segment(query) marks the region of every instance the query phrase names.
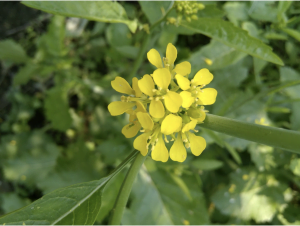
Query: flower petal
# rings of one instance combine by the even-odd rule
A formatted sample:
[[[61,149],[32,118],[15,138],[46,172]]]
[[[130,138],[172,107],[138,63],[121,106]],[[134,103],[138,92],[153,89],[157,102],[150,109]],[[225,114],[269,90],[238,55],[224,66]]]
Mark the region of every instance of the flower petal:
[[[205,88],[207,89],[203,89],[198,93],[197,97],[199,98],[197,102],[200,105],[210,105],[215,103],[217,94],[217,90],[213,88]]]
[[[187,61],[185,61],[176,65],[174,70],[173,71],[180,75],[185,76],[191,73],[191,64]]]
[[[138,120],[142,126],[145,130],[152,130],[154,125],[153,121],[148,113],[139,112],[135,115],[137,115]]]
[[[213,79],[213,75],[210,73],[208,69],[204,68],[204,69],[199,70],[194,77],[192,81],[192,84],[196,86],[202,85],[206,85],[210,83]]]
[[[171,91],[170,91],[164,96],[165,104],[166,108],[171,112],[173,113],[177,113],[182,104],[182,97],[178,93]]]
[[[160,118],[164,117],[165,113],[165,109],[162,102],[159,100],[152,100],[149,107],[149,112],[152,117],[156,118]]]
[[[196,136],[195,134],[188,132],[189,139],[191,151],[195,156],[199,156],[203,151],[206,147],[206,142],[204,138],[200,136]]]
[[[147,141],[150,134],[148,133],[143,133],[134,140],[133,145],[135,149],[140,151],[143,156],[146,156],[148,152]]]
[[[120,115],[127,111],[128,110],[130,110],[134,105],[135,107],[135,103],[131,102],[124,102],[120,101],[117,101],[113,102],[108,105],[108,109],[111,115],[114,116]]]
[[[129,84],[124,78],[120,77],[116,77],[115,80],[111,81],[111,85],[113,88],[114,89],[118,92],[130,95],[134,94],[134,90],[131,88]]]
[[[190,123],[185,124],[182,130],[182,133],[188,132],[190,130],[194,130],[198,122],[197,120],[193,119],[189,122]]]
[[[168,89],[168,87],[171,81],[171,75],[170,71],[166,68],[162,68],[155,70],[153,73],[153,77],[154,81],[158,87],[161,87],[163,89]]]
[[[158,68],[162,68],[163,67],[161,57],[158,51],[154,49],[152,49],[147,53],[147,57],[150,63]]]
[[[151,156],[153,160],[158,161],[167,162],[169,157],[168,149],[166,148],[165,143],[162,137],[162,135],[161,134],[158,138],[158,141],[155,146],[153,150],[152,151]]]
[[[135,112],[147,112],[145,107],[140,101],[136,101],[136,105],[137,109],[136,107]]]
[[[182,107],[187,108],[188,108],[194,103],[195,99],[196,98],[191,96],[193,95],[189,92],[187,91],[183,91],[180,93],[180,97],[181,96],[183,101],[182,103]]]
[[[132,80],[132,87],[135,93],[136,98],[137,97],[141,97],[142,93],[138,85],[138,80],[135,76]]]
[[[139,122],[135,121],[132,123],[130,123],[126,125],[122,128],[122,132],[123,134],[126,138],[130,138],[134,137],[138,133],[141,128],[141,124]]]
[[[175,141],[170,150],[170,157],[173,161],[184,162],[187,156],[186,148],[184,147],[180,132],[178,135]]]
[[[174,65],[174,63],[177,57],[177,50],[175,46],[171,43],[170,42],[167,46],[166,53],[166,58],[168,59],[168,63],[170,66]]]
[[[154,83],[152,77],[150,75],[146,74],[147,75],[144,75],[142,79],[138,80],[138,86],[143,93],[149,96],[153,96]]]
[[[172,115],[174,114],[170,114],[166,116],[162,122],[161,127],[161,132],[166,135],[169,135],[173,133],[178,132],[181,130],[182,124],[182,118],[180,116]]]
[[[175,74],[177,75],[175,77],[179,86],[182,90],[186,90],[190,88],[190,83],[189,79],[179,74]]]

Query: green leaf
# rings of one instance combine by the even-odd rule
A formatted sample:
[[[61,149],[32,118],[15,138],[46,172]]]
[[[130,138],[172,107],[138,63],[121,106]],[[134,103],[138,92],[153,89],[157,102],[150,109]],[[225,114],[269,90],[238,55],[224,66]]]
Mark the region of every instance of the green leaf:
[[[77,17],[95,21],[111,23],[122,23],[126,24],[133,33],[136,31],[137,26],[137,22],[129,20],[127,16],[126,12],[122,6],[118,2],[102,1],[103,2],[97,1],[86,1],[88,2],[83,1],[71,2],[67,1],[63,2],[37,1],[23,1],[22,3],[27,6],[30,7],[54,14],[71,17]]]
[[[46,115],[47,119],[51,121],[51,124],[53,128],[59,130],[64,131],[68,129],[71,125],[72,121],[69,111],[69,109],[67,99],[67,93],[65,89],[64,91],[64,88],[57,86],[57,87],[50,89],[47,93],[47,95],[45,99],[45,103],[44,107],[46,112]]]
[[[284,16],[284,13],[288,10],[292,3],[292,1],[279,1],[278,4],[277,13],[277,17],[280,21]]]
[[[248,12],[250,17],[256,20],[260,21],[277,22],[277,8],[273,1],[256,1],[254,2],[252,2],[251,7]]]
[[[13,181],[21,182],[25,182],[28,184],[34,184],[38,181],[42,180],[54,167],[56,163],[56,160],[59,154],[59,150],[57,146],[44,134],[40,131],[37,130],[30,133],[23,133],[13,136],[8,136],[2,137],[0,151],[1,164],[3,167],[3,172],[6,179]]]
[[[13,192],[8,192],[10,193],[2,193],[1,196],[2,201],[1,206],[5,213],[8,213],[16,210],[17,209],[21,208],[29,204],[30,204],[30,200],[26,198],[21,198],[18,194]]]
[[[197,169],[204,170],[214,170],[219,168],[223,166],[223,162],[218,160],[212,159],[205,159],[197,158],[196,160],[192,161],[191,165],[197,168]]]
[[[10,61],[14,63],[23,63],[27,62],[28,58],[25,51],[21,45],[12,40],[2,40],[4,41],[0,41],[0,60],[5,60]]]
[[[239,61],[243,58],[247,56],[247,54],[230,47],[218,41],[214,40],[212,40],[209,44],[203,47],[198,51],[192,54],[190,58],[186,60],[188,60],[191,64],[192,66],[192,70],[191,75],[193,75],[199,70],[203,68],[206,68],[210,70],[216,70],[224,68],[230,65],[234,64]],[[205,63],[205,58],[212,60],[212,65],[209,65]]]
[[[241,51],[249,54],[258,58],[278,64],[283,65],[282,61],[277,55],[273,53],[271,48],[259,40],[248,35],[246,31],[234,26],[232,23],[224,21],[220,19],[210,18],[200,18],[197,20],[189,23],[185,21],[181,23],[182,26],[190,29],[195,32],[203,34],[215,39],[229,46]]]
[[[293,159],[290,164],[290,168],[295,175],[300,176],[300,160],[299,158],[297,159]]]
[[[162,18],[168,10],[174,4],[173,1],[139,1],[140,7],[141,5],[142,10],[148,19],[151,25],[152,24],[153,24]]]
[[[205,200],[201,190],[195,181],[195,177],[192,175],[182,175],[182,180],[188,189],[192,199],[191,201],[182,189],[172,178],[170,174],[163,170],[158,170],[158,164],[149,159],[150,160],[145,162],[148,172],[145,170],[141,170],[133,187],[130,207],[125,210],[124,215],[122,220],[122,224],[149,224],[156,225],[163,224],[165,225],[170,224],[181,225],[185,223],[188,223],[192,225],[204,224],[208,224],[209,222],[207,210],[205,206]]]
[[[228,19],[234,24],[237,25],[239,21],[246,21],[248,20],[248,16],[247,9],[248,9],[247,4],[246,2],[226,2],[223,6],[223,7],[227,14]]]
[[[40,199],[25,207],[9,214],[5,215],[0,218],[0,224],[15,224],[13,225],[22,224],[31,224],[64,225],[62,224],[71,225],[77,224],[84,225],[90,225],[94,223],[99,211],[101,204],[101,200],[102,190],[109,180],[116,175],[135,157],[138,152],[135,151],[117,167],[115,171],[108,176],[98,180],[74,185],[56,190],[44,196]]]
[[[300,32],[296,30],[288,28],[282,28],[281,30],[288,34],[289,35],[294,38],[298,41],[300,42]]]

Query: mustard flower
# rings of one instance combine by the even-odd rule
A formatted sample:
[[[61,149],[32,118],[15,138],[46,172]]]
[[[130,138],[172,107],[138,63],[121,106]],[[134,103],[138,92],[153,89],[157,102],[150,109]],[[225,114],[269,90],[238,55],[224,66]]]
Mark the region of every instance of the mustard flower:
[[[166,57],[162,58],[157,50],[152,49],[147,53],[147,57],[150,63],[156,67],[152,74],[146,74],[140,80],[133,78],[131,87],[125,79],[118,77],[112,82],[112,86],[115,90],[129,96],[122,96],[120,101],[116,101],[109,104],[108,109],[113,116],[125,113],[129,114],[129,123],[123,127],[122,132],[127,138],[135,137],[140,130],[141,134],[135,138],[133,144],[134,148],[140,151],[143,156],[147,155],[150,149],[153,160],[165,162],[170,158],[174,161],[183,162],[187,156],[187,149],[190,149],[192,154],[199,156],[206,147],[206,142],[204,138],[194,134],[196,125],[204,121],[206,114],[205,105],[210,105],[214,103],[218,92],[212,88],[203,88],[212,81],[213,76],[208,69],[203,69],[199,70],[191,81],[187,78],[191,71],[191,64],[187,61],[174,65],[177,55],[177,49],[169,42],[166,52]],[[174,141],[169,151],[165,144],[171,141]]]

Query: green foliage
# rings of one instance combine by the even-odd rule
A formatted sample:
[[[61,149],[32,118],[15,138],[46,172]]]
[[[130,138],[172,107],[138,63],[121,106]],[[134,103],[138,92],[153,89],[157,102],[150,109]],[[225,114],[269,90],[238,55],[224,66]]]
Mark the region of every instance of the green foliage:
[[[60,15],[64,16],[84,18],[90,20],[98,21],[102,22],[119,23],[123,23],[127,24],[131,31],[135,32],[137,25],[136,21],[129,21],[126,12],[120,4],[116,2],[99,2],[95,1],[87,2],[80,2],[76,4],[72,4],[71,2],[45,2],[41,1],[37,2],[25,1],[27,2],[23,2],[24,5],[51,13]]]
[[[169,2],[142,1],[138,2],[64,2],[24,1],[19,6],[42,15],[25,22],[21,13],[5,20],[5,26],[13,28],[1,33],[0,52],[0,222],[8,224],[108,224],[114,205],[128,169],[120,171],[133,156],[129,154],[134,138],[126,139],[120,131],[129,121],[124,116],[111,117],[106,107],[110,103],[121,98],[111,87],[111,82],[117,75],[126,78],[134,76],[140,78],[154,69],[146,59],[147,51],[154,47],[164,57],[167,43],[173,43],[178,51],[176,63],[188,61],[192,64],[191,78],[202,68],[208,68],[215,77],[208,86],[217,89],[218,95],[215,105],[204,107],[212,114],[239,120],[248,123],[300,131],[300,119],[299,12],[300,2],[283,1],[253,2],[202,2],[206,8],[197,12],[198,19],[187,21],[176,12],[173,1]],[[299,224],[300,159],[298,154],[287,152],[280,148],[276,148],[226,135],[198,126],[197,135],[203,136],[208,144],[205,150],[198,158],[189,153],[184,163],[171,162],[159,163],[148,158],[137,175],[121,224]],[[179,24],[170,24],[169,17],[178,18]],[[21,21],[18,26],[12,25],[15,19]],[[0,15],[4,8],[0,2]]]

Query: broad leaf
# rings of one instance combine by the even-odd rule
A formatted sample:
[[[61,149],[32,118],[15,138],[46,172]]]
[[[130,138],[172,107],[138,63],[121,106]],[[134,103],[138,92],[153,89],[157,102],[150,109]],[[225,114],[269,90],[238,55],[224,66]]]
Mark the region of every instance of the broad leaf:
[[[59,130],[64,131],[68,129],[71,125],[72,121],[69,111],[69,108],[67,100],[67,93],[65,89],[64,91],[64,88],[57,86],[57,87],[50,89],[47,94],[45,101],[45,110],[47,119],[50,120],[53,128]]]
[[[113,23],[125,23],[129,28],[133,32],[135,32],[137,27],[137,22],[129,20],[127,16],[126,12],[122,6],[118,2],[102,1],[78,1],[74,2],[66,1],[58,1],[54,2],[48,1],[23,1],[22,3],[27,6],[44,11],[49,13],[61,15],[71,17],[77,17],[95,21]]]
[[[177,181],[175,181],[172,175],[163,170],[158,169],[158,164],[151,160],[147,161],[145,162],[148,172],[142,169],[138,176],[135,184],[133,187],[131,204],[126,210],[122,220],[122,224],[145,224],[152,225],[161,224],[168,225],[166,224],[178,225],[189,224],[193,225],[202,224],[208,224],[209,222],[207,210],[205,206],[205,200],[201,189],[195,181],[195,177],[192,175],[182,175],[181,183],[185,184],[181,187]],[[187,189],[188,195],[185,193]]]
[[[28,56],[27,56],[25,51],[22,47],[22,46],[12,40],[2,40],[4,41],[0,41],[0,60],[5,60],[10,61],[14,63],[23,63],[27,61],[28,60]]]
[[[165,14],[172,6],[174,4],[173,1],[139,1],[139,3],[141,6],[142,10],[145,14],[151,24],[153,24],[162,18]]]
[[[273,53],[271,48],[259,40],[248,35],[246,31],[234,26],[232,23],[224,21],[220,19],[212,18],[199,18],[198,20],[190,22],[190,23],[185,21],[181,23],[182,26],[190,29],[193,31],[206,35],[227,45],[241,51],[249,54],[258,58],[278,64],[283,65],[282,61],[277,55]]]
[[[44,196],[40,199],[25,207],[19,210],[15,211],[0,218],[0,224],[4,224],[8,225],[11,224],[15,225],[20,224],[32,224],[44,225],[42,224],[53,225],[90,225],[94,223],[99,211],[101,204],[101,197],[102,191],[107,182],[124,168],[128,162],[129,162],[139,153],[135,150],[128,158],[123,161],[115,171],[108,176],[98,180],[74,185],[56,190]]]

